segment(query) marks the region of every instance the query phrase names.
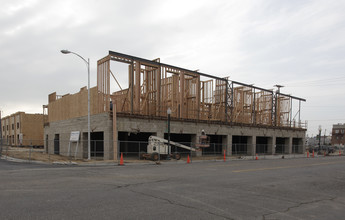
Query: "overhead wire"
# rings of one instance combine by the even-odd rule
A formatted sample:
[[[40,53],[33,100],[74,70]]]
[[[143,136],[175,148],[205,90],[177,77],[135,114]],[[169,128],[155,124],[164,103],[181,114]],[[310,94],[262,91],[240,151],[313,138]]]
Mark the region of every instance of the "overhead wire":
[[[345,83],[345,77],[335,77],[333,78],[328,78],[313,80],[306,80],[294,82],[288,82],[283,85],[285,85],[289,87],[304,87],[313,86],[330,85],[341,85]]]

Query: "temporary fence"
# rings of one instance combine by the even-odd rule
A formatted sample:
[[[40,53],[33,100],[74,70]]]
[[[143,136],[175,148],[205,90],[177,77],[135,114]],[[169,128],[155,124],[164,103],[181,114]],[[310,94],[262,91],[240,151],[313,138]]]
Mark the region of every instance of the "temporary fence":
[[[187,158],[189,156],[194,159],[209,160],[216,160],[223,159],[224,153],[228,156],[237,157],[247,157],[254,159],[257,155],[261,158],[264,158],[269,155],[289,155],[293,156],[304,154],[302,146],[297,145],[293,145],[290,151],[287,145],[277,145],[273,146],[268,144],[257,144],[255,145],[239,143],[232,143],[231,152],[227,152],[227,146],[219,143],[210,143],[209,147],[203,148],[199,150],[195,150],[195,144],[190,142],[182,142],[178,143],[188,147],[186,149],[170,144],[170,151],[172,156],[177,154],[181,156],[182,160]],[[57,139],[53,140],[44,140],[45,147],[41,146],[12,146],[5,144],[0,145],[0,154],[11,157],[28,160],[32,160],[53,161],[57,160],[66,161],[87,160],[89,156],[88,144],[88,140],[80,140],[77,142],[72,142],[68,140],[62,140]],[[114,144],[116,147],[117,152],[115,160],[119,160],[121,152],[125,160],[134,160],[138,161],[151,159],[143,156],[148,153],[148,146],[149,142],[145,141],[119,141],[115,142],[111,141],[95,140],[90,140],[90,159],[95,160],[114,160]],[[163,152],[158,152],[159,160],[167,158],[167,154]],[[167,145],[167,143],[159,143],[163,145]]]

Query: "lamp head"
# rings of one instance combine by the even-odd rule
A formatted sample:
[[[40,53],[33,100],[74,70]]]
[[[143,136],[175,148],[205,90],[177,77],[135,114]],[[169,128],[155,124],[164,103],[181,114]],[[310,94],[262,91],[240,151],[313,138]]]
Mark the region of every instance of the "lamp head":
[[[66,54],[72,53],[68,50],[61,50],[61,53]]]
[[[171,109],[169,107],[167,110],[167,114],[170,115],[171,113]]]

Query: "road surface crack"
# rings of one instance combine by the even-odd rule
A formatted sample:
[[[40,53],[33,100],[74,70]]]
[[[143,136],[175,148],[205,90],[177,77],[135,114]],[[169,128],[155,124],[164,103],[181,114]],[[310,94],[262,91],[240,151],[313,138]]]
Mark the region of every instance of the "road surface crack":
[[[179,203],[176,202],[168,199],[153,195],[141,192],[136,191],[134,190],[130,190],[131,192],[139,194],[156,199],[162,200],[168,202],[169,204],[178,206],[190,209],[193,209],[198,211],[202,211],[215,216],[230,220],[234,220],[233,219],[226,216],[209,211],[208,211],[204,209],[200,209],[196,207],[191,206]]]
[[[279,212],[278,211],[276,212],[265,214],[263,216],[263,220],[265,220],[267,216],[272,215],[278,213],[282,214],[286,214],[287,216],[287,213],[293,209],[301,207],[301,206],[315,203],[326,201],[332,201],[337,198],[335,197],[331,198],[329,198],[314,200],[311,201],[298,203],[298,204],[287,208],[286,210]],[[296,217],[296,219],[300,219],[298,218]],[[292,217],[291,215],[290,217]]]
[[[163,182],[169,181],[169,179],[162,179],[164,180],[159,180],[146,182],[142,182],[130,184],[118,185],[115,186],[116,189],[125,188],[133,186],[137,186],[147,184],[151,184]],[[112,184],[111,184],[112,186],[114,185]]]

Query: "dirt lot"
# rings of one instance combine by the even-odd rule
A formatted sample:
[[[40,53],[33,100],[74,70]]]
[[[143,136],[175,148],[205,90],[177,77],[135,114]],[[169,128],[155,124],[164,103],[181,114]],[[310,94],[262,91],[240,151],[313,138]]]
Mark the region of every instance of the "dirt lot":
[[[66,156],[56,155],[52,154],[48,154],[42,149],[37,149],[22,147],[10,147],[4,146],[2,150],[2,155],[5,156],[19,159],[28,160],[33,160],[45,162],[52,162],[57,161],[62,162],[66,161],[70,161],[73,159]]]

